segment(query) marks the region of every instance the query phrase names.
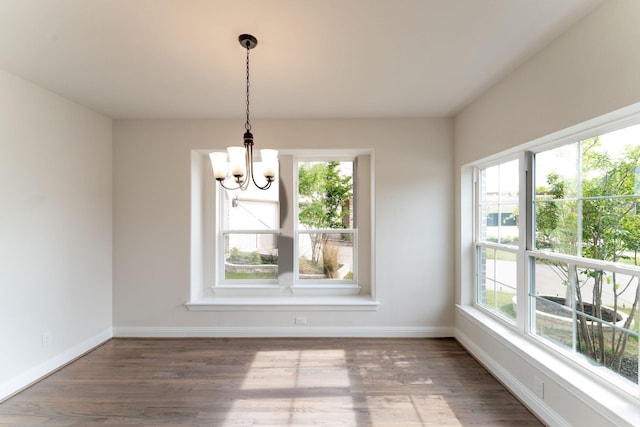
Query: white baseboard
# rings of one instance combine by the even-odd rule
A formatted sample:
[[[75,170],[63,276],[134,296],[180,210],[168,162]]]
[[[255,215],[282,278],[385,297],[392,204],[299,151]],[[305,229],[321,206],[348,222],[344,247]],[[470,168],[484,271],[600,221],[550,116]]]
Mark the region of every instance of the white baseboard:
[[[113,337],[156,337],[160,338],[187,337],[209,337],[213,338],[252,337],[337,337],[388,338],[392,337],[405,338],[436,338],[453,336],[453,327],[323,327],[300,326],[294,327],[204,327],[200,326],[184,327],[145,327],[129,326],[113,327]]]
[[[103,343],[112,337],[112,328],[108,328],[100,333],[76,345],[20,374],[1,384],[0,385],[0,402],[12,395],[22,390],[60,368]]]
[[[474,343],[471,339],[458,329],[456,329],[455,334],[456,339],[495,377],[506,387],[526,406],[548,425],[562,427],[572,427],[567,422],[540,399],[530,390],[501,365],[494,360],[485,350]]]

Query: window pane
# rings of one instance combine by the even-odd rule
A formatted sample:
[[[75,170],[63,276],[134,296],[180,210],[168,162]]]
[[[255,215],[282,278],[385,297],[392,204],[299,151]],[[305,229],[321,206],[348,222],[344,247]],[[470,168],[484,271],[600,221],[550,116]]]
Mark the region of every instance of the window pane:
[[[299,279],[308,280],[312,279],[321,280],[331,279],[354,281],[354,252],[353,248],[354,232],[344,232],[342,233],[299,233],[298,238],[298,255]]]
[[[578,249],[577,242],[579,238],[578,233],[578,202],[574,200],[555,200],[548,198],[548,194],[537,194],[535,206],[536,229],[535,236],[535,246],[537,249],[550,251],[572,255],[578,255],[577,251]]]
[[[480,212],[480,231],[479,240],[507,244],[517,245],[519,240],[518,219],[519,184],[519,168],[517,159],[494,166],[482,169],[480,175],[480,192],[479,196]]]
[[[599,364],[636,383],[638,382],[638,315],[637,311],[638,297],[638,275],[623,274],[608,270],[561,262],[553,262],[538,257],[535,262],[535,295],[532,300],[535,311],[535,326],[533,332],[558,346],[578,353],[593,363]]]
[[[326,161],[322,162],[298,162],[298,228],[303,229],[341,229],[354,228],[353,181],[354,161]]]
[[[557,346],[569,350],[573,350],[574,340],[573,330],[574,324],[572,318],[574,311],[571,307],[565,305],[565,301],[564,297],[557,297],[545,296],[543,297],[532,297],[533,306],[535,310],[535,329],[534,333]]]
[[[477,268],[477,303],[495,313],[505,317],[510,321],[514,322],[516,318],[516,314],[514,306],[516,302],[517,270],[517,258],[516,253],[479,246],[478,245],[477,250],[478,267]]]
[[[548,196],[545,198],[554,199],[575,198],[578,194],[578,177],[580,174],[580,146],[576,143],[572,143],[557,148],[539,153],[535,154],[535,180],[536,194]]]
[[[569,285],[569,276],[567,263],[551,261],[541,258],[535,258],[534,274],[535,280],[532,284],[531,293],[538,296],[551,296],[564,298],[571,289]]]
[[[582,200],[582,244],[581,248],[583,257],[613,261],[628,260],[637,265],[636,254],[629,252],[638,250],[640,231],[640,217],[637,212],[639,199],[637,196],[627,197]]]
[[[617,262],[630,256],[640,249],[640,219],[638,208],[640,197],[640,124],[617,131],[587,139],[536,154],[535,163],[536,175],[535,206],[535,242],[536,248],[572,255]]]
[[[533,275],[535,279],[532,284],[531,297],[532,309],[535,313],[535,322],[532,328],[532,332],[560,347],[568,349],[573,349],[573,315],[574,311],[572,293],[574,288],[570,286],[569,269],[567,263],[551,261],[536,257]]]
[[[251,185],[246,191],[239,191],[223,190],[222,198],[223,226],[223,230],[277,230],[279,227],[279,214],[278,185],[273,185],[267,190],[260,190]]]
[[[277,235],[272,233],[258,234],[248,234],[230,233],[225,235],[225,279],[276,279],[278,274],[278,262]]]

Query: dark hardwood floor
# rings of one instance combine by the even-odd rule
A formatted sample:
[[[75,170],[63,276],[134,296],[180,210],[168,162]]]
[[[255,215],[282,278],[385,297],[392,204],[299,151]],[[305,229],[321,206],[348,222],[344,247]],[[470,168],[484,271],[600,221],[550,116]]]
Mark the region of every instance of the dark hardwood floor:
[[[0,404],[0,426],[138,425],[231,426],[515,426],[538,426],[542,424],[453,339],[303,339],[114,339],[24,391]]]

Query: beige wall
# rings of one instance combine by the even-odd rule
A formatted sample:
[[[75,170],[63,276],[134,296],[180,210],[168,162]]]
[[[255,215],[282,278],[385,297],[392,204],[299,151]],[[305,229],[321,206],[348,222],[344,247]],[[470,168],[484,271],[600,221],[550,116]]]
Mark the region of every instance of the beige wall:
[[[189,300],[190,280],[190,158],[192,149],[218,149],[241,143],[242,123],[238,120],[163,121],[118,121],[115,126],[114,179],[114,327],[116,332],[167,327],[183,328],[181,333],[188,333],[189,328],[210,327],[239,328],[271,327],[273,331],[294,326],[294,315],[306,315],[310,328],[339,332],[341,328],[366,327],[381,335],[397,333],[407,334],[432,328],[440,333],[450,333],[453,320],[452,252],[453,248],[452,123],[450,119],[379,120],[256,120],[253,127],[257,148],[296,149],[366,148],[374,150],[375,190],[375,272],[379,310],[373,312],[271,311],[189,312],[183,304]],[[309,332],[303,327],[296,332],[302,336]]]
[[[111,336],[112,314],[112,174],[112,124],[111,120],[0,70],[0,242],[0,399]],[[43,346],[42,333],[50,335],[50,345]]]
[[[455,119],[455,151],[456,167],[604,114],[640,101],[640,57],[638,53],[640,2],[625,0],[609,0],[598,9],[462,111]]]

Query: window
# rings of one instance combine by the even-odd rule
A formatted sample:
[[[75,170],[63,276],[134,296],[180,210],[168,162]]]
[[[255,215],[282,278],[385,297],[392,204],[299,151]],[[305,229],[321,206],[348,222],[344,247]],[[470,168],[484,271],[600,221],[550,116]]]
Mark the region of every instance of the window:
[[[298,284],[323,283],[356,283],[356,273],[355,254],[357,250],[357,231],[355,227],[357,212],[354,205],[354,168],[356,164],[353,160],[341,161],[334,160],[322,161],[296,161],[297,176],[296,231],[296,275]]]
[[[276,283],[278,270],[278,250],[277,239],[279,231],[279,195],[277,183],[266,190],[260,190],[252,185],[245,191],[218,188],[219,224],[218,254],[223,258],[218,260],[223,267],[217,269],[219,275],[217,279],[219,283],[250,283],[254,282],[271,283]]]
[[[602,366],[637,384],[638,380],[638,280],[640,276],[638,252],[640,248],[640,218],[638,210],[640,199],[640,125],[626,128],[535,153],[535,183],[533,203],[535,215],[533,247],[529,254],[531,269],[530,303],[533,312],[531,332],[557,347],[562,347],[591,364]]]
[[[231,298],[250,298],[253,305],[268,304],[311,304],[322,299],[321,305],[329,308],[334,301],[345,309],[375,309],[377,302],[373,301],[372,258],[372,170],[370,153],[347,150],[315,151],[298,150],[281,152],[277,181],[267,192],[250,187],[247,191],[232,191],[221,188],[212,180],[206,152],[197,151],[192,154],[192,302],[194,306],[202,299],[202,304],[230,304]],[[356,300],[331,300],[331,298],[362,297]],[[256,297],[275,297],[257,302]]]
[[[482,307],[512,323],[515,323],[516,314],[513,308],[517,289],[517,255],[519,244],[519,230],[517,223],[519,204],[519,164],[517,159],[478,169],[476,181],[478,185],[477,197],[476,248],[476,303]]]
[[[577,363],[626,389],[632,388],[638,393],[640,272],[640,125],[606,123],[606,127],[584,130],[581,137],[565,137],[523,150],[509,160],[476,166],[475,207],[475,305],[537,339],[539,343],[562,353]],[[526,296],[527,303],[519,304]]]

